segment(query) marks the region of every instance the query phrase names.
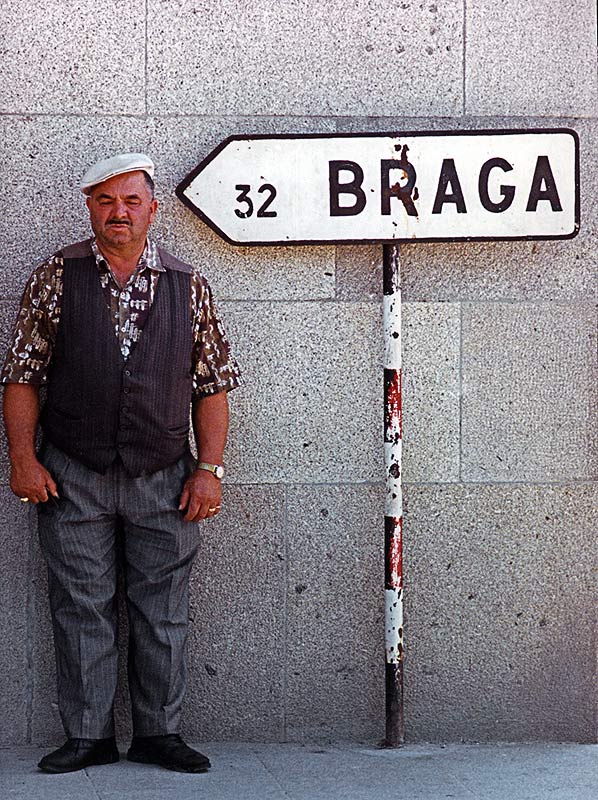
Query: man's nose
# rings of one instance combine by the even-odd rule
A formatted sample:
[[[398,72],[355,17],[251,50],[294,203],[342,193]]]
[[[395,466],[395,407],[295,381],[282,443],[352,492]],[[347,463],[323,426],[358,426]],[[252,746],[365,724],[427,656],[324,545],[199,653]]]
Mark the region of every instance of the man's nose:
[[[115,199],[112,211],[112,216],[122,217],[126,217],[128,209],[126,204],[124,200]]]

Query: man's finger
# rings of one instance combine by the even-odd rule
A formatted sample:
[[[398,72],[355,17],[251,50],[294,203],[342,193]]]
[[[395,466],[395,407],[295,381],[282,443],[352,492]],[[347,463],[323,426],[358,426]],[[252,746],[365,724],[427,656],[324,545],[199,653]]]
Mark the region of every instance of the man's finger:
[[[52,476],[48,473],[46,480],[46,486],[49,491],[51,495],[58,499],[59,495],[57,490],[57,486]]]
[[[193,519],[194,522],[198,522],[203,520],[210,516],[208,512],[208,503],[202,503],[199,508],[198,512]]]
[[[197,521],[198,516],[201,512],[202,504],[200,499],[192,494],[191,494],[187,508],[187,511],[184,517],[184,521]]]
[[[189,501],[190,494],[189,489],[187,485],[185,485],[181,494],[179,506],[179,512],[186,508]]]

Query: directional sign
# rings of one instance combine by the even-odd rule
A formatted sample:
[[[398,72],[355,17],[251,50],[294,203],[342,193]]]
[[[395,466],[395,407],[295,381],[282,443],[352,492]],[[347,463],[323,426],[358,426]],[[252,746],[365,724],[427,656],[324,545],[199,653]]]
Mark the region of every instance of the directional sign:
[[[576,132],[566,129],[522,131],[482,131],[319,135],[233,136],[225,140],[180,183],[175,193],[188,207],[229,243],[245,245],[497,239],[554,239],[575,237],[579,228],[579,142]]]

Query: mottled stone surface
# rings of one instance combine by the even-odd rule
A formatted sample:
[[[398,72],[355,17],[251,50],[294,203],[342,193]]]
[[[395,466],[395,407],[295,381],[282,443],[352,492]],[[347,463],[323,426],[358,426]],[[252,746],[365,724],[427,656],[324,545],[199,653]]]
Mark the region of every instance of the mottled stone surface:
[[[596,415],[595,328],[596,314],[593,304],[525,304],[480,303],[465,305],[463,314],[462,478],[467,481],[499,481],[591,479],[596,477]]]
[[[560,114],[571,116],[595,116],[598,103],[598,81],[596,71],[596,4],[590,0],[580,0],[573,4],[556,6],[544,0],[532,0],[523,4],[511,0],[498,4],[488,0],[466,4],[465,105],[466,113],[483,115],[506,114],[549,116]]]
[[[254,306],[224,303],[224,312],[237,355],[244,372],[244,386],[231,394],[233,413],[228,457],[233,481],[253,482],[258,481],[350,482],[383,479],[382,418],[383,414],[382,377],[382,327],[380,306],[371,303],[307,304],[263,304],[263,312],[256,315]],[[448,304],[404,304],[404,391],[405,481],[455,480],[459,473],[459,308]]]
[[[215,520],[199,525],[200,547],[191,580],[190,632],[187,650],[188,686],[184,718],[184,730],[189,739],[279,740],[283,737],[285,634],[285,514],[284,491],[282,487],[234,486],[225,488],[222,510]]]
[[[460,425],[460,310],[458,304],[440,303],[405,303],[403,307],[403,458],[403,480],[408,483],[423,481],[451,482],[459,479],[460,454],[459,449]]]
[[[383,557],[383,493],[381,487],[365,486],[296,487],[288,489],[288,637],[286,663],[287,675],[287,738],[292,740],[352,739],[379,740],[384,736],[384,724]]]
[[[251,115],[331,115],[396,113],[440,115],[462,112],[462,34],[463,6],[456,0],[441,0],[419,6],[411,0],[396,5],[388,0],[359,1],[349,8],[339,0],[318,4],[288,0],[274,8],[268,0],[258,0],[249,7],[238,0],[224,4],[211,0],[184,0],[177,4],[176,21],[170,3],[153,0],[149,4],[148,29],[148,105],[150,113],[246,114]]]
[[[28,607],[31,543],[32,534],[29,522],[28,507],[20,503],[4,484],[0,489],[0,545],[2,549],[2,579],[0,583],[0,607],[2,611],[0,619],[0,673],[2,677],[2,726],[0,730],[0,745],[23,744],[27,738],[31,682],[33,677],[28,638]]]
[[[231,481],[245,483],[355,481],[381,479],[383,474],[382,420],[382,334],[380,309],[373,304],[317,303],[224,303],[223,307],[229,331],[244,373],[244,386],[231,394],[233,412],[230,443],[227,453]]]
[[[336,297],[340,300],[348,301],[381,300],[382,294],[382,245],[342,245],[336,247]]]
[[[407,487],[405,517],[406,625],[405,683],[407,735],[409,741],[595,741],[596,708],[595,610],[597,601],[596,490],[592,485],[566,485],[558,486],[479,486]]]
[[[92,0],[78,0],[75,4],[59,3],[54,0],[40,0],[35,3],[5,3],[0,10],[0,24],[3,34],[2,60],[0,70],[0,111],[5,113],[138,114],[145,110],[145,24],[145,0],[114,0],[108,3],[97,3]]]

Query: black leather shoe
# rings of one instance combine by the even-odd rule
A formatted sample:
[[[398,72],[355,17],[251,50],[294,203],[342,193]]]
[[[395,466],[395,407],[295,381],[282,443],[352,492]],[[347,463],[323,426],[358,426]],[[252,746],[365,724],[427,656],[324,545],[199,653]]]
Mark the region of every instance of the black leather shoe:
[[[145,737],[134,737],[127,755],[127,759],[134,762],[159,765],[167,769],[180,772],[195,773],[206,772],[211,766],[208,758],[204,755],[186,745],[179,734],[168,734],[164,735]]]
[[[64,745],[42,758],[38,765],[41,770],[50,773],[62,773],[76,771],[89,766],[115,763],[120,759],[114,736],[109,738],[99,739],[69,738]]]

